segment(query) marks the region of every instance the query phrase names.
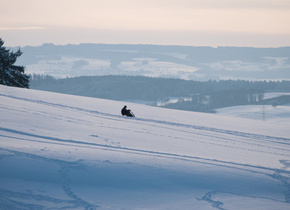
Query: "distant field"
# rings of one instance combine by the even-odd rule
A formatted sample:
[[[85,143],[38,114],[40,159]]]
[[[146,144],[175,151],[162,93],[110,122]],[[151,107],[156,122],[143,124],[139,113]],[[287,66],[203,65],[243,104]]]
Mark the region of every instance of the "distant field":
[[[287,123],[289,124],[290,120],[290,104],[287,105],[279,106],[274,107],[270,105],[254,105],[240,106],[236,106],[219,109],[216,110],[218,115],[223,115],[235,117],[239,117],[243,118],[259,120],[264,121],[276,122]]]

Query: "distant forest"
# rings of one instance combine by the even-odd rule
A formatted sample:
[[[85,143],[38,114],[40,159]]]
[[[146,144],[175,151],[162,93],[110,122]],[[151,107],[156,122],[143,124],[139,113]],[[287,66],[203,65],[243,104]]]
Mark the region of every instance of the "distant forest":
[[[218,81],[212,80],[204,82],[198,81],[192,81],[177,79],[153,78],[141,76],[86,76],[61,79],[57,79],[51,76],[31,74],[30,88],[68,94],[92,97],[124,101],[138,100],[155,102],[156,105],[158,101],[169,101],[170,98],[180,98],[176,103],[164,103],[163,107],[193,111],[212,112],[216,109],[231,106],[253,104],[271,104],[276,106],[281,104],[290,103],[289,96],[280,97],[273,100],[264,100],[264,93],[271,92],[290,92],[290,81],[255,81],[233,80],[224,80]]]

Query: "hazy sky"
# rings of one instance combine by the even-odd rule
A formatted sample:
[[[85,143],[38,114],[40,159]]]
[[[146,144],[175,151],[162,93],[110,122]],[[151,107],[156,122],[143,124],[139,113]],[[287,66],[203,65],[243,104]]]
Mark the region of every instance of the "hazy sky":
[[[0,36],[5,42],[6,46],[40,45],[44,43],[64,44],[95,43],[160,44],[173,45],[210,46],[242,46],[269,47],[290,46],[290,0],[0,0]]]

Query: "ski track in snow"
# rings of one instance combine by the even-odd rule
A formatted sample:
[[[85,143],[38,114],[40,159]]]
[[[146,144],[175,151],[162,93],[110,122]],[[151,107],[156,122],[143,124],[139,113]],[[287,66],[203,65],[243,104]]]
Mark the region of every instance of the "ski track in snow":
[[[2,96],[11,98],[49,106],[56,107],[62,109],[77,111],[90,116],[94,116],[99,118],[116,121],[123,121],[137,124],[151,124],[153,123],[155,127],[159,127],[164,129],[175,130],[181,132],[189,133],[201,136],[212,137],[216,140],[221,140],[221,143],[208,142],[208,144],[217,145],[227,147],[235,148],[235,146],[224,145],[222,142],[225,141],[229,141],[238,142],[244,144],[253,145],[261,147],[272,148],[281,151],[287,152],[287,154],[280,154],[280,155],[288,157],[290,156],[290,149],[285,149],[285,148],[269,146],[269,144],[263,145],[264,141],[266,143],[270,142],[280,145],[290,146],[290,138],[285,138],[255,134],[229,130],[219,129],[210,127],[191,125],[186,124],[169,122],[150,119],[135,118],[127,119],[122,116],[99,112],[99,111],[83,109],[78,107],[67,106],[59,104],[47,102],[41,100],[37,100],[18,97],[8,95],[0,94]],[[81,121],[78,119],[60,117],[52,117],[59,120],[65,120],[69,122],[82,123],[86,123],[85,121]],[[199,141],[197,140],[186,139],[178,137],[173,137],[180,140],[193,141]],[[193,130],[191,132],[180,130],[183,128],[189,128]],[[29,110],[30,114],[34,112],[33,110]],[[206,143],[206,141],[204,140],[198,142]],[[227,139],[224,134],[229,135]],[[218,136],[219,134],[223,134],[223,136]],[[235,139],[234,137],[239,137],[239,139]],[[41,113],[42,114],[47,115],[47,113]],[[147,134],[151,131],[146,131]],[[241,150],[243,148],[237,147]],[[47,139],[51,139],[48,136]],[[247,148],[246,150],[252,150]],[[252,151],[258,151],[253,149]],[[277,152],[272,154],[278,154]],[[80,143],[82,142],[74,141]],[[39,113],[35,113],[39,115]]]
[[[220,210],[224,210],[226,209],[222,208],[223,204],[221,201],[216,201],[212,199],[212,196],[216,193],[218,192],[215,191],[212,191],[208,192],[200,199],[197,200],[202,200],[207,202],[211,204],[212,206],[212,207],[216,208]]]
[[[173,159],[223,167],[236,169],[253,173],[257,173],[264,174],[279,181],[285,190],[284,192],[285,202],[290,203],[290,186],[289,181],[290,173],[288,170],[290,166],[290,149],[286,147],[290,145],[290,138],[286,138],[249,133],[203,126],[185,124],[151,119],[139,118],[125,118],[121,116],[107,113],[54,103],[41,100],[37,100],[20,97],[15,97],[10,95],[0,94],[1,97],[6,97],[22,101],[25,101],[65,110],[71,110],[96,118],[129,123],[147,125],[153,126],[162,129],[174,130],[183,133],[187,133],[197,135],[203,137],[209,137],[214,138],[214,141],[207,140],[189,139],[177,136],[167,136],[183,141],[198,141],[207,144],[243,149],[239,146],[237,147],[224,144],[225,141],[239,142],[241,144],[270,148],[276,151],[272,154],[278,154],[285,157],[288,160],[279,160],[285,167],[280,169],[254,165],[238,163],[233,162],[168,152],[164,152],[135,148],[126,147],[119,145],[115,145],[87,142],[82,140],[64,139],[31,133],[9,128],[0,127],[1,132],[0,137],[25,141],[30,141],[49,144],[54,144],[110,151],[116,151],[131,154],[169,159]],[[1,206],[12,207],[15,209],[41,209],[44,207],[39,205],[26,203],[23,199],[34,200],[39,200],[55,204],[58,209],[71,209],[75,208],[92,209],[96,209],[100,207],[85,200],[76,195],[70,185],[70,180],[68,175],[70,167],[77,167],[82,165],[76,162],[72,162],[48,158],[18,151],[0,148],[0,151],[7,151],[9,154],[0,155],[0,160],[12,156],[26,157],[32,159],[39,159],[48,162],[56,163],[60,168],[59,172],[62,178],[62,187],[69,199],[59,199],[47,196],[33,194],[29,192],[17,192],[1,189],[0,192],[0,200]],[[33,110],[27,109],[16,111],[28,112],[32,114],[40,115],[75,123],[89,124],[89,122],[72,117],[54,116],[48,116],[48,113]],[[207,202],[214,208],[223,210],[224,203],[220,201],[213,199],[213,195],[220,193],[217,191],[208,191],[205,195],[200,198],[195,199]],[[137,129],[133,132],[142,133],[150,133],[154,135],[154,131]],[[14,108],[7,107],[1,107],[1,109],[12,110]],[[117,130],[121,128],[105,126],[104,127]],[[91,134],[90,137],[101,138],[95,134]],[[13,200],[8,198],[14,197],[19,199]],[[263,151],[252,149],[252,150],[263,153]],[[245,147],[246,151],[251,149]],[[189,127],[192,131],[187,131]],[[155,135],[162,135],[157,133]]]
[[[29,191],[25,192],[17,192],[8,190],[4,190],[0,189],[0,207],[8,209],[28,209],[26,210],[35,209],[44,209],[44,206],[40,205],[28,204],[27,202],[31,201],[36,200],[43,202],[45,202],[56,205],[56,209],[76,209],[81,208],[91,210],[98,208],[99,206],[91,204],[84,200],[78,197],[73,191],[70,186],[70,182],[68,176],[69,168],[78,166],[77,162],[69,162],[56,159],[48,158],[27,153],[17,151],[0,149],[0,151],[6,151],[12,154],[8,155],[0,155],[0,160],[3,158],[11,157],[15,156],[29,158],[33,160],[41,160],[45,162],[49,162],[56,163],[60,168],[59,172],[62,178],[62,187],[66,195],[71,199],[58,199],[54,197],[49,196],[37,195]],[[18,198],[16,199],[21,201],[17,201],[7,198],[8,197]]]
[[[232,167],[244,170],[247,170],[255,172],[253,168],[266,170],[271,172],[275,172],[276,170],[275,168],[271,168],[246,164],[241,164],[232,162],[216,160],[217,159],[210,159],[186,155],[182,155],[171,153],[160,152],[147,150],[137,149],[132,148],[115,146],[111,145],[106,145],[81,141],[61,139],[45,136],[41,136],[33,134],[15,130],[0,127],[0,130],[4,131],[9,133],[18,134],[29,137],[35,137],[43,140],[44,141],[39,140],[35,140],[25,139],[25,141],[34,141],[42,143],[50,143],[44,140],[48,140],[58,143],[56,144],[71,145],[81,147],[86,147],[90,148],[94,147],[96,149],[116,151],[120,151],[126,153],[143,155],[150,156],[162,157],[163,158],[178,159],[206,164],[210,164],[227,167]],[[287,171],[283,170],[278,170],[283,173],[288,173]],[[3,137],[15,138],[11,136],[5,136]]]
[[[230,130],[220,129],[209,127],[193,125],[189,125],[180,123],[176,123],[164,121],[154,120],[152,119],[132,118],[129,120],[141,121],[142,123],[147,122],[155,123],[165,125],[169,125],[178,127],[182,127],[191,128],[197,130],[209,131],[212,132],[232,135],[242,137],[249,138],[257,140],[261,140],[268,141],[280,144],[290,145],[290,138],[286,138],[270,136],[261,135]],[[0,96],[7,97],[20,100],[36,103],[59,108],[73,110],[75,111],[79,111],[83,113],[88,113],[90,117],[93,114],[97,114],[99,118],[110,119],[114,120],[125,121],[124,117],[123,117],[119,115],[115,115],[101,112],[93,110],[89,110],[77,107],[68,106],[54,103],[46,102],[41,100],[37,100],[18,97],[10,96],[11,95],[0,94]]]
[[[2,207],[10,209],[43,209],[44,207],[40,205],[37,205],[26,203],[30,201],[36,200],[49,203],[57,206],[57,209],[76,209],[81,208],[90,210],[97,209],[101,206],[94,204],[90,203],[77,196],[71,187],[70,180],[68,175],[71,168],[84,167],[81,162],[72,162],[35,155],[28,153],[21,152],[7,149],[0,149],[0,151],[5,151],[11,153],[8,155],[0,155],[0,160],[3,158],[12,157],[16,156],[29,158],[35,160],[43,160],[41,161],[56,163],[60,168],[59,172],[62,178],[62,186],[63,190],[70,199],[59,199],[54,197],[48,196],[38,195],[29,191],[25,192],[18,192],[0,189],[0,202]],[[275,173],[264,173],[281,182],[285,188],[285,202],[290,203],[290,185],[287,178],[281,174],[285,173],[289,175],[289,171],[278,170],[266,168],[266,169]],[[219,191],[208,191],[202,198],[195,198],[200,201],[205,201],[209,203],[212,207],[217,209],[224,210],[223,206],[223,202],[213,199],[213,195],[219,193]],[[17,203],[15,200],[7,198],[8,197],[17,198]],[[260,198],[269,200],[271,198]],[[273,201],[277,201],[281,202],[281,201],[273,199]],[[251,166],[244,165],[247,167],[253,167]],[[222,192],[227,193],[234,194],[229,192]],[[242,170],[248,170],[244,169],[238,168]],[[255,173],[257,171],[250,171]],[[225,165],[219,165],[225,167]],[[201,162],[204,164],[206,162]],[[290,163],[284,164],[286,165]]]

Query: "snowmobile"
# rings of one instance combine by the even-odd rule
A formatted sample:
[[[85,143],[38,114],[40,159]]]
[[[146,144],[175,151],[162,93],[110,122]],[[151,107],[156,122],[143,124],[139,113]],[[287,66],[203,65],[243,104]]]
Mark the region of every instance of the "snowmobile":
[[[135,114],[130,110],[128,110],[129,112],[127,116],[130,117],[135,117]]]

